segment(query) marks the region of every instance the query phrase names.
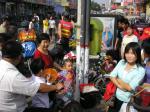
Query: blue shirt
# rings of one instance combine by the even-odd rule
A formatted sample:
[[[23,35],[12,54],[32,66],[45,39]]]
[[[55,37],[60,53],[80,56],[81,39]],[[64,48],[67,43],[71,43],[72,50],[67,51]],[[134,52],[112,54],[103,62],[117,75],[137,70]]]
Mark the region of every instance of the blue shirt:
[[[134,91],[136,87],[139,86],[140,83],[143,79],[145,74],[145,70],[142,66],[138,65],[138,66],[136,65],[129,71],[125,74],[124,75],[125,70],[124,70],[126,66],[127,63],[123,60],[121,60],[114,69],[111,73],[110,76],[113,77],[117,77],[122,80],[123,80],[126,84],[127,82]],[[132,93],[128,91],[124,91],[118,88],[117,87],[116,93],[116,97],[121,101],[125,102],[129,102],[130,98],[132,94]]]

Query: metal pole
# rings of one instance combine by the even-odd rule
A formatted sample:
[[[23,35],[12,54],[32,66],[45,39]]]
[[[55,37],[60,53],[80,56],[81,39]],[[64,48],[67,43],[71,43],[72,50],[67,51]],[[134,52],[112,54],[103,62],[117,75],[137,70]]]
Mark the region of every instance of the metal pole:
[[[80,44],[80,48],[81,46],[80,53],[80,65],[81,63],[80,71],[81,81],[80,79],[81,82],[79,83],[84,83],[84,78],[85,80],[84,75],[85,61],[85,42],[86,34],[85,36],[86,32],[86,0],[82,0],[82,8],[81,13],[82,11],[81,16],[82,14],[81,21],[81,29]]]
[[[85,63],[84,68],[84,83],[88,83],[88,77],[89,63],[89,35],[90,37],[89,33],[90,31],[89,32],[90,22],[90,0],[86,0],[86,20],[85,18],[86,23],[85,24],[86,26],[85,29],[86,27],[85,32],[85,52],[84,65]]]
[[[79,86],[81,78],[80,65],[81,67],[80,60],[80,42],[81,30],[80,32],[81,28],[81,8],[82,4],[81,0],[78,0],[78,4],[77,2],[78,6],[77,9],[77,26],[76,24],[77,32],[77,38],[76,53],[77,58],[76,61],[76,85],[75,89],[74,98],[77,102],[78,101],[80,100],[80,93]]]
[[[77,50],[76,48],[77,53],[76,68],[76,85],[75,96],[75,100],[79,101],[80,97],[80,93],[79,86],[81,83],[87,83],[88,81],[87,77],[89,64],[89,47],[88,49],[89,43],[89,20],[90,22],[89,13],[90,9],[89,4],[90,4],[90,0],[78,0],[78,17],[77,28],[78,26],[77,33]],[[81,8],[82,5],[82,10]]]

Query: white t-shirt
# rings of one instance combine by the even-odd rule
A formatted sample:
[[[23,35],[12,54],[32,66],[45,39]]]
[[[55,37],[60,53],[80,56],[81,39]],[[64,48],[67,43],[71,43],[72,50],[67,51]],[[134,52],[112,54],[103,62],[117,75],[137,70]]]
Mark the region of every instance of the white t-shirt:
[[[0,93],[0,112],[23,112],[27,106],[26,97],[27,96],[34,96],[37,92],[39,90],[40,84],[32,80],[32,78],[27,78],[20,73],[15,66],[8,62],[2,59],[3,60],[0,60]]]
[[[40,92],[36,94],[32,99],[32,105],[33,107],[37,107],[50,108],[49,98],[48,93],[40,93]],[[41,77],[35,76],[33,76],[33,80],[34,80],[39,83],[46,83],[46,79]]]
[[[49,20],[49,28],[55,28],[55,20]]]
[[[137,36],[133,35],[130,36],[126,35],[123,37],[121,48],[121,52],[123,55],[126,45],[131,42],[138,42],[138,40]]]

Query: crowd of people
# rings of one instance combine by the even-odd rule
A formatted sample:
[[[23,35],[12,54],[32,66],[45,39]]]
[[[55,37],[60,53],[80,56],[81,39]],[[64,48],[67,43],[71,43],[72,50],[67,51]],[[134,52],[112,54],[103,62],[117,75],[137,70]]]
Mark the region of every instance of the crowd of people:
[[[51,55],[49,48],[50,44],[54,44],[58,43],[58,44],[62,45],[62,50],[65,52],[64,55],[70,52],[69,45],[69,39],[72,35],[73,27],[74,26],[70,18],[69,13],[65,12],[60,19],[60,22],[58,22],[58,28],[53,16],[54,15],[47,16],[42,22],[42,27],[40,25],[40,19],[38,15],[34,14],[30,22],[26,20],[21,22],[21,28],[18,29],[15,23],[7,16],[2,19],[0,26],[0,49],[1,53],[0,66],[1,71],[0,80],[0,111],[3,112],[48,112],[52,111],[55,105],[55,97],[62,100],[64,104],[69,100],[73,100],[73,95],[74,89],[73,89],[75,82],[74,80],[75,76],[73,68],[72,60],[68,59],[64,60],[64,64],[62,66],[56,62]],[[57,76],[56,81],[52,82],[48,79],[52,79],[52,75],[45,75],[45,70],[50,68],[50,71],[54,69],[57,71]],[[27,102],[27,99],[29,99],[32,101]],[[41,28],[44,30],[40,31]],[[58,36],[56,35],[58,31]]]
[[[149,89],[150,89],[149,78],[150,75],[149,72],[150,44],[150,36],[148,33],[141,36],[138,32],[134,27],[129,24],[128,19],[125,18],[121,16],[122,17],[118,17],[118,19],[117,24],[118,22],[117,35],[116,40],[114,46],[114,50],[117,50],[120,57],[119,61],[115,68],[114,68],[110,74],[110,79],[113,83],[116,88],[114,92],[115,99],[114,102],[114,106],[108,109],[108,112],[126,112],[127,110],[126,111],[127,104],[131,101],[131,97],[133,96],[137,89],[138,88],[142,86],[142,88],[148,88],[142,91],[146,91],[148,96],[146,97],[141,97],[140,103],[138,105],[144,108],[149,107],[150,105]],[[138,112],[139,110],[134,109],[132,105],[130,108],[130,112]],[[145,112],[144,110],[140,110],[140,111]],[[149,109],[147,112],[150,111]]]
[[[69,100],[73,101],[73,97],[75,81],[75,75],[73,67],[73,62],[71,59],[67,59],[63,60],[63,66],[56,62],[50,51],[49,48],[50,44],[61,44],[64,55],[70,52],[69,40],[73,34],[74,27],[74,23],[67,12],[64,12],[58,23],[55,20],[53,15],[47,16],[42,21],[42,32],[40,29],[40,18],[34,13],[33,17],[30,22],[24,20],[21,24],[22,28],[18,29],[12,21],[7,17],[3,18],[0,27],[0,49],[1,53],[0,66],[0,112],[50,112],[54,108],[57,103],[55,97],[62,100],[64,104]],[[147,38],[143,40],[141,35],[129,24],[128,20],[123,17],[118,17],[118,22],[117,35],[116,40],[114,46],[114,50],[118,50],[118,55],[120,55],[120,60],[110,74],[110,79],[116,87],[115,96],[115,103],[114,107],[108,109],[108,112],[126,112],[126,107],[132,96],[137,87],[141,85],[144,87],[150,87],[150,75],[149,71],[150,65],[150,35],[146,34]],[[104,33],[102,39],[104,46],[110,47],[111,40],[112,34],[107,32],[108,28],[106,28]],[[55,68],[57,72],[57,78],[53,83],[49,80],[53,77],[45,75],[44,71],[51,68]],[[27,103],[27,97],[31,95],[31,104]],[[30,59],[32,60],[28,66],[24,63]],[[149,106],[150,102],[148,102],[142,106]],[[77,102],[72,104],[80,107]],[[133,112],[137,111],[136,109],[132,108]],[[65,109],[70,108],[67,105]],[[67,112],[66,109],[61,111]]]

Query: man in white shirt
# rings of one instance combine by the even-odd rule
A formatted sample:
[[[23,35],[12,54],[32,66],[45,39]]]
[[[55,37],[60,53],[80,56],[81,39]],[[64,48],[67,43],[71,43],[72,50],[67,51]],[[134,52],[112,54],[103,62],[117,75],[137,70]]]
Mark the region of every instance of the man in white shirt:
[[[32,78],[27,78],[22,74],[20,73],[16,67],[20,62],[22,57],[22,48],[21,44],[15,41],[8,41],[4,46],[2,49],[2,60],[0,60],[0,100],[0,112],[24,112],[26,107],[27,107],[26,96],[33,96],[38,92],[36,91],[43,92],[47,92],[52,91],[59,90],[62,88],[62,84],[58,83],[59,84],[49,86],[49,85],[42,83],[38,83],[32,80]]]

